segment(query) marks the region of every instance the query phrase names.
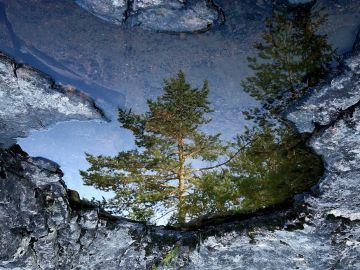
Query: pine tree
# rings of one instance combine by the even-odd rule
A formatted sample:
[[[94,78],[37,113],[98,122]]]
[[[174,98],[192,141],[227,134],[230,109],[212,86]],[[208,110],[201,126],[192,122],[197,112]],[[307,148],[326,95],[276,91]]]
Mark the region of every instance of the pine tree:
[[[258,51],[257,56],[248,58],[249,66],[255,72],[254,76],[246,78],[242,83],[244,90],[263,103],[264,108],[274,114],[281,112],[288,103],[299,98],[307,92],[310,88],[318,83],[326,74],[335,55],[335,52],[327,42],[327,36],[318,33],[319,28],[326,20],[326,15],[322,15],[320,10],[316,11],[312,11],[310,7],[305,7],[301,8],[297,8],[291,12],[286,12],[278,10],[274,10],[272,18],[267,18],[265,29],[262,36],[262,41],[254,44],[255,49]]]
[[[292,198],[296,194],[308,189],[316,183],[324,173],[321,159],[315,155],[304,145],[304,137],[296,133],[288,127],[268,128],[261,129],[254,128],[239,136],[235,146],[236,152],[231,160],[221,170],[204,175],[198,185],[198,189],[191,195],[191,208],[189,214],[195,220],[203,215],[216,216],[243,213],[251,213],[263,208],[282,203]]]
[[[148,112],[141,114],[136,114],[119,108],[118,119],[122,127],[131,130],[135,137],[136,150],[122,151],[116,157],[86,155],[87,159],[91,166],[88,170],[81,173],[87,185],[92,185],[102,190],[112,190],[117,194],[110,204],[120,206],[123,213],[127,213],[129,217],[140,219],[147,219],[153,217],[157,209],[176,209],[173,222],[184,223],[187,217],[188,199],[197,188],[197,184],[202,175],[221,166],[221,164],[206,168],[194,168],[190,161],[197,160],[215,162],[226,153],[227,148],[220,139],[220,134],[208,135],[199,129],[212,120],[206,115],[212,111],[208,99],[209,90],[208,83],[205,81],[201,89],[194,89],[186,82],[184,73],[180,71],[176,77],[164,81],[164,94],[155,100],[148,100]]]

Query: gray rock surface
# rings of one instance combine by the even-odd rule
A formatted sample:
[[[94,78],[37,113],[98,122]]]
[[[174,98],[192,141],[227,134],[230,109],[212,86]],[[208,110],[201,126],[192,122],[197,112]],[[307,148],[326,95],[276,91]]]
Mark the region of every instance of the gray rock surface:
[[[156,8],[162,6],[166,6],[170,8],[174,8],[178,9],[184,7],[185,0],[133,0],[132,9],[133,11],[144,10],[148,8]]]
[[[62,174],[57,165],[45,159],[27,157],[17,146],[7,150],[0,150],[0,163],[1,167],[0,188],[0,269],[94,269],[144,269],[160,258],[176,243],[180,243],[179,234],[168,231],[166,235],[157,228],[153,228],[119,219],[117,220],[101,217],[101,212],[89,204],[85,207],[89,210],[74,210],[76,205],[69,203],[68,192],[61,178]]]
[[[315,128],[316,125],[326,126],[336,119],[344,110],[357,104],[360,99],[360,54],[356,54],[345,61],[345,65],[343,73],[333,78],[327,83],[318,88],[313,89],[311,93],[299,102],[297,106],[287,112],[287,119],[295,124],[299,132],[312,132]]]
[[[128,0],[74,0],[77,4],[87,10],[94,15],[104,20],[106,20],[116,24],[122,24],[126,17],[126,12],[128,9]]]
[[[13,143],[15,138],[25,136],[29,129],[40,129],[57,122],[73,119],[80,120],[98,119],[102,118],[102,113],[95,105],[92,100],[70,86],[65,86],[57,84],[48,76],[26,65],[19,65],[12,59],[5,55],[0,53],[0,145],[9,145]]]
[[[127,21],[133,26],[139,26],[143,28],[157,31],[177,33],[205,31],[213,25],[223,21],[223,15],[219,7],[210,0],[134,0],[75,0],[76,3],[96,16],[116,24],[121,24]]]

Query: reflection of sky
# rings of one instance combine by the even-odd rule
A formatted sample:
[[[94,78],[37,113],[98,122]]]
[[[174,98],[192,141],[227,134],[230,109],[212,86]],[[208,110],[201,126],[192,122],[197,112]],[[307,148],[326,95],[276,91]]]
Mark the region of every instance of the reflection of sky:
[[[59,123],[45,130],[39,131],[32,131],[27,138],[19,138],[18,141],[22,148],[32,156],[40,156],[45,157],[58,163],[64,172],[64,179],[69,188],[77,190],[81,196],[90,199],[94,197],[98,199],[111,197],[111,193],[102,192],[92,187],[84,186],[78,170],[86,170],[89,166],[85,158],[85,152],[97,155],[116,155],[119,151],[132,149],[134,146],[134,138],[130,131],[122,128],[121,129],[113,114],[111,122],[99,121],[88,121],[86,122],[74,121]],[[205,130],[213,134],[219,132],[223,133],[223,138],[230,139],[234,137],[233,130],[221,130],[222,116],[222,114],[214,114],[215,121]],[[192,161],[193,166],[198,167],[212,165],[208,163],[205,164],[198,161]],[[234,128],[237,127],[239,132],[241,132],[241,128],[244,124],[236,124]],[[115,108],[112,108],[113,112],[117,112]]]
[[[121,150],[125,150],[132,147],[131,142],[132,135],[126,130],[120,128],[117,122],[106,123],[102,122],[86,122],[72,121],[70,122],[57,124],[45,131],[33,131],[28,138],[23,139],[19,139],[19,143],[23,149],[27,151],[30,155],[35,156],[41,155],[58,163],[65,173],[64,178],[69,188],[74,189],[80,192],[81,196],[88,198],[94,197],[99,198],[103,196],[107,197],[104,192],[100,192],[92,187],[84,186],[81,178],[79,174],[79,169],[84,170],[89,167],[85,158],[84,152],[95,154],[114,155]]]

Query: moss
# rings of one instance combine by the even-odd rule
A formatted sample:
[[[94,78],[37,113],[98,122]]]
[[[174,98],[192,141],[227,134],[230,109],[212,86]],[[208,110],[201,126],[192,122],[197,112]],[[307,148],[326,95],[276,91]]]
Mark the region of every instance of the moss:
[[[68,189],[67,190],[67,194],[70,207],[74,210],[84,210],[93,209],[98,207],[97,205],[87,200],[81,199],[78,192],[74,190]]]
[[[178,245],[176,245],[169,251],[157,265],[152,266],[151,270],[156,270],[160,268],[162,269],[166,269],[170,266],[173,261],[179,254],[180,250],[180,246]]]
[[[175,246],[164,258],[162,262],[164,266],[169,266],[173,259],[179,254],[180,248],[179,246]]]

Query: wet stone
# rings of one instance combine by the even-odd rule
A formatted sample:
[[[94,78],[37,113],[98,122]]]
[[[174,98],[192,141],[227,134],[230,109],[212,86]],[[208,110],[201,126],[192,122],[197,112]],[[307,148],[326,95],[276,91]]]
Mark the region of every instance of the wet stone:
[[[169,32],[193,32],[206,30],[208,28],[216,21],[219,15],[217,11],[209,7],[206,1],[190,1],[185,6],[177,8],[172,5],[164,6],[160,6],[156,8],[149,8],[141,12],[132,19],[132,24],[138,25],[144,28],[160,31]]]
[[[30,129],[40,129],[60,121],[73,120],[78,120],[103,119],[101,111],[96,108],[92,100],[75,89],[71,87],[56,84],[50,77],[26,65],[18,65],[14,60],[3,54],[0,55],[0,146],[9,146],[14,143],[16,138],[26,136]]]
[[[125,19],[126,14],[125,14],[128,9],[128,0],[75,0],[76,3],[94,15],[104,20],[109,21],[116,24],[121,24]]]
[[[149,8],[157,8],[161,6],[166,6],[169,8],[180,8],[184,7],[185,0],[134,0],[133,3],[132,10],[134,11],[143,10]]]
[[[151,30],[176,33],[206,31],[214,24],[222,22],[223,18],[221,11],[212,1],[202,0],[190,0],[186,1],[180,0],[171,0],[167,1],[161,0],[136,0],[132,1],[118,0],[75,0],[76,3],[96,16],[112,23],[121,24],[128,22],[129,25],[136,26]]]
[[[345,110],[357,104],[360,99],[360,82],[359,78],[360,60],[360,55],[357,54],[349,58],[345,62],[346,66],[342,74],[331,79],[330,82],[327,82],[322,85],[311,90],[310,94],[309,94],[299,101],[297,105],[288,110],[286,118],[290,121],[294,123],[299,132],[313,132],[316,126],[316,125],[325,126],[336,120],[339,115]]]

